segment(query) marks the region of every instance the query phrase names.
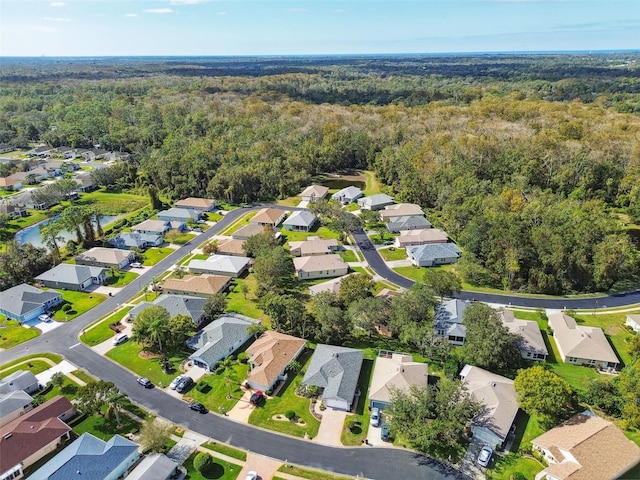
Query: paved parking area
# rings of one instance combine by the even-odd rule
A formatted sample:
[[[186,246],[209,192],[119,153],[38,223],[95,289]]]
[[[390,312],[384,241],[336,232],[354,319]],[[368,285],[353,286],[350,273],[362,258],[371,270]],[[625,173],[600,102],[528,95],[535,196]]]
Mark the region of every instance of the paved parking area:
[[[250,398],[253,392],[251,389],[246,389],[243,394],[241,398],[231,410],[227,412],[227,416],[232,419],[244,423],[248,423],[249,417],[254,409],[256,407],[250,403]]]
[[[312,440],[315,442],[326,445],[335,446],[343,446],[340,439],[344,424],[345,419],[348,414],[348,412],[328,408],[323,411],[319,411],[320,402],[316,402],[315,405],[316,411],[322,415],[322,419],[317,436]]]
[[[282,464],[282,462],[271,458],[249,452],[248,453],[246,462],[240,473],[236,478],[240,480],[244,480],[248,471],[255,471],[258,473],[260,480],[271,480]]]

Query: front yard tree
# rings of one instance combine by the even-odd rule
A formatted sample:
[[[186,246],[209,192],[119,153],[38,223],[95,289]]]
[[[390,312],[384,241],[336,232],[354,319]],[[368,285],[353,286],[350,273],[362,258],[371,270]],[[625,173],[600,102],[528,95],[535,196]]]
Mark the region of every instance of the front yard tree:
[[[112,415],[115,417],[117,426],[121,426],[120,415],[124,407],[128,402],[128,397],[123,393],[117,390],[111,391],[105,400],[106,405],[105,418],[109,419]]]
[[[151,306],[140,312],[136,318],[132,328],[132,340],[142,344],[145,349],[159,352],[163,352],[164,343],[169,331],[169,312],[161,306]]]
[[[166,344],[165,346],[167,351],[172,353],[180,351],[183,347],[186,341],[196,333],[197,329],[195,324],[190,316],[178,314],[168,320],[168,333],[166,339]]]
[[[141,428],[139,438],[139,442],[145,452],[157,453],[164,452],[167,442],[170,441],[172,428],[170,424],[156,419],[149,419],[144,422]]]
[[[250,237],[244,242],[243,248],[247,256],[256,258],[262,254],[268,253],[275,249],[280,248],[280,244],[273,234],[273,230],[269,231],[266,231]]]
[[[436,455],[443,445],[449,446],[453,445],[459,440],[460,432],[480,410],[481,406],[473,400],[460,382],[443,378],[437,385],[413,386],[408,390],[393,390],[391,396],[392,404],[389,411],[391,430],[401,432],[410,441],[413,447],[422,452]]]
[[[431,327],[433,322],[434,308],[436,302],[432,290],[420,283],[416,283],[408,290],[394,297],[391,302],[391,314],[389,327],[392,332],[398,335],[405,344],[409,336],[404,330],[415,324]]]
[[[349,315],[346,315],[337,296],[331,292],[321,292],[312,298],[310,309],[312,314],[316,321],[318,331],[317,335],[318,339],[328,343],[344,341],[351,333],[351,319]]]
[[[284,332],[291,333],[297,330],[306,312],[304,305],[301,301],[291,295],[267,295],[261,300],[260,305],[263,310],[271,319],[271,327],[278,332]]]
[[[57,372],[52,375],[52,376],[50,380],[51,384],[55,387],[60,388],[64,385],[65,375],[61,372]]]
[[[451,297],[462,289],[462,284],[460,278],[455,273],[440,269],[428,268],[425,272],[423,278],[424,284],[431,288],[442,300],[445,297]]]
[[[541,424],[548,428],[561,421],[572,404],[573,392],[567,382],[552,372],[547,370],[541,365],[536,365],[530,368],[520,370],[515,379],[514,385],[517,395],[517,399],[520,406],[524,411],[530,414],[535,413],[539,418]]]
[[[620,373],[618,379],[618,388],[620,392],[622,400],[622,417],[627,421],[629,426],[633,428],[640,428],[640,359],[636,359],[634,362],[624,368]]]
[[[253,268],[254,274],[259,286],[259,290],[266,293],[282,293],[291,282],[294,270],[291,256],[283,248],[276,248],[267,252],[261,253],[256,259]]]
[[[518,346],[518,337],[510,332],[503,326],[497,311],[483,303],[474,303],[465,309],[463,316],[463,322],[467,329],[467,334],[463,350],[464,357],[466,362],[492,371],[514,369],[522,364],[522,358]]]
[[[107,406],[109,397],[119,392],[116,386],[111,382],[107,382],[100,380],[98,381],[89,383],[78,390],[77,400],[76,404],[79,411],[86,415],[92,415],[100,413],[103,408]]]
[[[362,273],[355,273],[344,277],[341,283],[338,297],[344,306],[347,307],[356,300],[363,299],[371,296],[375,288],[375,283],[370,275]]]
[[[204,310],[206,317],[210,320],[214,320],[225,311],[227,303],[227,299],[225,293],[218,292],[208,298],[204,305]]]
[[[369,297],[356,300],[350,303],[347,311],[347,315],[354,326],[364,331],[370,336],[376,332],[376,325],[387,325],[389,316],[389,310],[387,302],[383,298]]]

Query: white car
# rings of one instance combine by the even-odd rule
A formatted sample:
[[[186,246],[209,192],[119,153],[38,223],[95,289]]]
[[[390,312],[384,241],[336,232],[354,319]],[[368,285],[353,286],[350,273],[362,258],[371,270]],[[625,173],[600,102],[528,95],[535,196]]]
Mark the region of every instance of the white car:
[[[477,463],[481,466],[484,467],[488,467],[489,464],[493,453],[493,449],[488,446],[483,446],[481,450],[477,459]]]
[[[169,387],[171,390],[175,390],[177,386],[180,382],[185,376],[186,375],[178,375],[175,379],[174,378],[170,384],[169,383]]]
[[[246,476],[245,479],[246,480],[258,480],[258,475],[256,471],[249,471]]]
[[[139,262],[134,262],[129,265],[133,268],[142,268],[142,264]]]
[[[46,314],[41,314],[43,315],[39,315],[38,319],[43,322],[48,323],[49,323],[53,320]]]
[[[381,420],[381,416],[379,408],[375,407],[371,410],[370,424],[371,426],[378,427],[380,424]]]

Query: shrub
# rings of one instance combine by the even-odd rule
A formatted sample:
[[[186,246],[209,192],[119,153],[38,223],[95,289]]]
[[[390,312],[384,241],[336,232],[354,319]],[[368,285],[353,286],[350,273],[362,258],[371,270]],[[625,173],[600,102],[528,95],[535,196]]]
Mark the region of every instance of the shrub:
[[[201,473],[205,472],[211,468],[213,464],[213,460],[210,454],[200,452],[195,456],[193,463],[194,467],[197,471]]]
[[[64,312],[68,312],[72,309],[72,305],[68,303],[67,303],[62,306],[62,311]]]
[[[238,354],[237,359],[240,363],[246,364],[248,360],[248,355],[246,352],[242,352]]]
[[[510,480],[526,480],[526,476],[518,471],[510,476]]]
[[[292,410],[287,410],[285,413],[285,417],[290,420],[292,420],[294,419],[296,415],[294,411]]]

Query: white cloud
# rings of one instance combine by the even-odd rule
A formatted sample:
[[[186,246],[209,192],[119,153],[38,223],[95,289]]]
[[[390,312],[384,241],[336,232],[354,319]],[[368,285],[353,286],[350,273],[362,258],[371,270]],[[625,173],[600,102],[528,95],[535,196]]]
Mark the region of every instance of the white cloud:
[[[296,13],[301,12],[306,12],[306,9],[304,8],[289,8],[284,10],[287,12],[292,12]]]
[[[134,13],[127,13],[129,14],[125,14],[125,17],[131,18],[138,17],[138,14]]]
[[[210,0],[172,0],[169,2],[173,5],[193,5],[205,3],[209,1]]]
[[[53,2],[49,5],[52,7],[63,7],[67,6],[67,4],[63,2],[61,2],[55,1],[57,2]]]
[[[66,17],[45,17],[43,18],[45,21],[58,22],[67,22],[71,20],[70,18]]]
[[[159,8],[157,9],[150,9],[144,10],[148,13],[159,14],[168,14],[173,13],[173,10],[169,8]]]

